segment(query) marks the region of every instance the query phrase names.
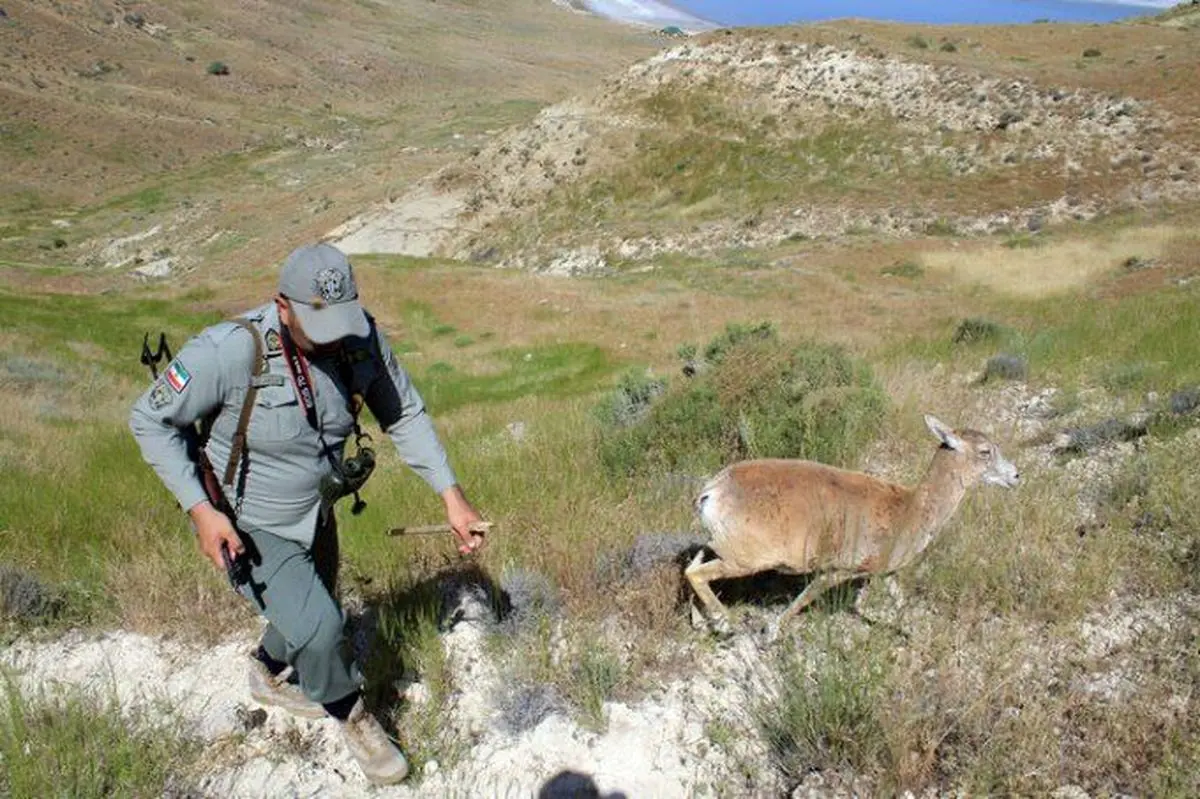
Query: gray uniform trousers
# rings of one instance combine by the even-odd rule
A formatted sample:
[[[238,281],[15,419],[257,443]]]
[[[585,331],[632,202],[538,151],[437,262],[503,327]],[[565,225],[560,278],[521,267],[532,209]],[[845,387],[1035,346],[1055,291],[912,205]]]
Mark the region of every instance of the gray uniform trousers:
[[[293,666],[305,697],[326,705],[343,698],[361,688],[364,680],[343,632],[344,617],[336,596],[339,550],[335,517],[331,510],[326,523],[318,525],[311,548],[258,529],[238,527],[251,565],[249,580],[238,589],[268,621],[260,643],[270,657]]]

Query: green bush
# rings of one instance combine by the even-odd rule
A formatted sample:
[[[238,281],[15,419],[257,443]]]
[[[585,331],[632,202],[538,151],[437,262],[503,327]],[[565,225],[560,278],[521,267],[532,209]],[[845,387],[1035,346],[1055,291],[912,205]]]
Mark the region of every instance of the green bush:
[[[881,274],[885,276],[897,277],[909,279],[913,279],[921,277],[924,273],[924,267],[919,263],[913,260],[897,261],[897,262],[881,269]]]
[[[230,74],[230,69],[224,62],[218,61],[212,61],[207,68],[207,74],[215,76],[225,76]]]
[[[986,341],[994,341],[1001,338],[1006,332],[1004,326],[985,318],[965,318],[958,324],[951,340],[956,344],[969,344]]]
[[[780,688],[754,708],[753,716],[769,745],[776,764],[789,779],[797,781],[813,770],[843,770],[867,772],[891,765],[887,730],[883,713],[888,666],[869,646],[852,649],[834,646],[825,657],[810,666],[797,651],[786,651],[778,656],[776,664],[780,678]]]
[[[598,450],[602,465],[611,476],[626,476],[656,471],[709,472],[733,460],[764,457],[796,457],[843,465],[852,462],[863,446],[875,436],[887,404],[869,369],[837,348],[809,341],[796,345],[783,342],[770,324],[747,326],[733,325],[703,348],[703,361],[695,361],[697,347],[681,347],[680,354],[693,376],[665,390],[650,383],[623,382],[597,410],[600,423]]]

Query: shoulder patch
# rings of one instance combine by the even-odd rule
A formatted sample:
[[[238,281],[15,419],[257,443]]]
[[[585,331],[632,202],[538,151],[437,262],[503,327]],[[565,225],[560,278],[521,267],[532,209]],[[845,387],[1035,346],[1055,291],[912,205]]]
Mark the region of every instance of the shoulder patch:
[[[181,362],[176,359],[170,365],[164,373],[164,377],[166,381],[177,394],[182,392],[191,380],[191,375]]]
[[[151,408],[156,411],[160,410],[171,402],[173,398],[168,387],[161,379],[154,383],[148,398],[148,402]]]
[[[273,355],[282,352],[282,346],[279,332],[273,329],[267,330],[264,338],[266,350],[268,355]]]

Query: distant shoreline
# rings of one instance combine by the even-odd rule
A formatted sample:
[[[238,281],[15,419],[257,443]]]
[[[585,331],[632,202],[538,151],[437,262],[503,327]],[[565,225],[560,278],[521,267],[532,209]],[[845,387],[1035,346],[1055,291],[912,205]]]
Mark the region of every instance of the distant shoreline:
[[[717,22],[694,14],[666,0],[552,0],[555,4],[583,13],[588,13],[622,23],[644,28],[658,29],[674,27],[685,33],[697,33],[726,27],[761,26],[815,22],[834,17],[819,15],[823,6],[827,10],[831,3],[818,0],[811,5],[818,15],[809,20],[748,19],[740,21]],[[1175,5],[1162,0],[1053,0],[1043,3],[1033,2],[1032,6],[1044,5],[1064,7],[1075,6],[1080,9],[1078,18],[1074,12],[1068,17],[1050,17],[1063,22],[1090,22],[1115,21],[1121,17],[1112,14],[1112,9],[1120,7],[1127,10],[1130,18],[1167,10]],[[1038,19],[1032,17],[1028,19],[994,20],[981,19],[976,22],[961,22],[953,20],[926,20],[930,24],[1027,24]],[[848,8],[845,17],[885,19],[889,18],[855,13],[854,8]],[[1108,8],[1107,19],[1098,19],[1093,16],[1096,8]],[[896,21],[920,22],[916,19],[904,19],[902,14]],[[1082,13],[1088,6],[1094,10],[1091,14]],[[763,17],[760,8],[757,13],[750,16]]]
[[[592,14],[619,22],[645,28],[659,29],[674,26],[685,33],[696,33],[718,29],[725,26],[690,13],[662,0],[552,0],[556,4],[580,12]]]

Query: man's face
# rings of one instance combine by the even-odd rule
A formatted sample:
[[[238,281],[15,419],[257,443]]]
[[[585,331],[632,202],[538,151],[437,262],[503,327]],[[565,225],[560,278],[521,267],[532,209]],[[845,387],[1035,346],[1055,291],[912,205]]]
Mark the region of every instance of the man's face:
[[[292,339],[300,350],[310,355],[322,355],[336,351],[339,347],[341,342],[337,341],[322,345],[315,345],[304,332],[299,319],[292,311],[290,300],[278,294],[275,299],[281,323],[287,327]]]

